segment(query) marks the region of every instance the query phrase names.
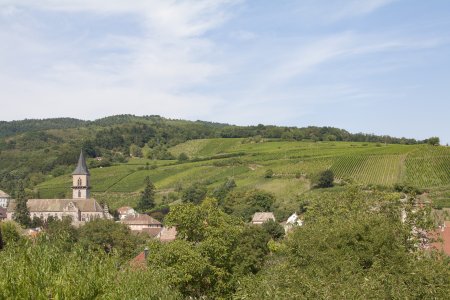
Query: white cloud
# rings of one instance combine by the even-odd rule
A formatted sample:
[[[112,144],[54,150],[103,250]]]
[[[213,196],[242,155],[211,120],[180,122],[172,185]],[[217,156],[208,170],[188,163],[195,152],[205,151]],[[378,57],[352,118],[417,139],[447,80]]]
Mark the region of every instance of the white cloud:
[[[7,20],[7,26],[0,30],[0,51],[1,103],[13,117],[48,117],[50,106],[52,115],[68,115],[84,118],[124,112],[140,114],[155,113],[172,116],[178,111],[179,116],[206,115],[218,99],[184,91],[200,84],[221,73],[224,68],[220,63],[208,58],[210,52],[214,51],[215,45],[202,35],[208,31],[217,27],[230,17],[229,6],[234,5],[239,1],[94,1],[24,1],[0,1],[0,10]],[[99,39],[87,38],[83,36],[61,40],[47,37],[48,32],[40,32],[46,21],[33,14],[35,9],[49,13],[88,13],[100,18],[113,16],[117,17],[137,19],[144,30],[142,35],[124,36],[114,31],[102,33]],[[22,107],[7,99],[21,99]],[[78,107],[90,107],[90,109],[74,109],[73,103],[77,103]],[[23,107],[35,107],[32,111],[24,111]],[[23,13],[30,18],[16,18]],[[68,24],[76,31],[77,24]],[[119,52],[109,50],[119,48]]]

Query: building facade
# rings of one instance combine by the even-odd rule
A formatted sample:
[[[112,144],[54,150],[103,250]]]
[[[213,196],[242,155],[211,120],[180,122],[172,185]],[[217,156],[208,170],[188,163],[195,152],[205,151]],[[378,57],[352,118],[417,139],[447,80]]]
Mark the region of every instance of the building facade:
[[[7,208],[10,200],[10,196],[6,193],[1,190],[0,191],[0,207],[5,208]]]
[[[83,153],[81,152],[77,166],[72,175],[72,187],[73,195],[72,199],[28,199],[27,204],[31,218],[39,218],[45,221],[50,217],[61,219],[65,217],[71,217],[73,225],[80,225],[97,218],[108,219],[114,219],[109,213],[107,206],[102,207],[95,199],[90,198],[90,176]],[[7,219],[13,219],[14,212],[16,204],[14,200],[10,200],[7,210]]]

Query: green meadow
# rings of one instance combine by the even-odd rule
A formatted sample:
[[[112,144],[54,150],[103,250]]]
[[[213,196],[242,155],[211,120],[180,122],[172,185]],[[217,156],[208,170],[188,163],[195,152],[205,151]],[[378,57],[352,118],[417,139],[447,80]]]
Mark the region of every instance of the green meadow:
[[[336,182],[391,187],[396,184],[403,184],[427,190],[431,196],[436,195],[437,202],[444,207],[450,206],[449,196],[450,178],[450,148],[441,146],[343,142],[306,142],[271,140],[253,143],[245,139],[229,138],[191,140],[168,149],[175,156],[184,153],[188,155],[190,161],[180,162],[173,160],[156,161],[145,159],[134,158],[125,163],[108,167],[91,169],[92,195],[102,201],[106,201],[113,209],[126,204],[133,205],[139,197],[139,192],[143,189],[145,176],[149,176],[157,188],[160,202],[170,201],[177,197],[177,192],[197,181],[203,182],[212,190],[223,183],[229,178],[234,178],[238,189],[260,189],[272,192],[276,195],[278,204],[287,207],[295,207],[296,200],[310,188],[309,178],[317,173],[330,168],[335,174]],[[69,173],[46,181],[36,186],[41,198],[52,198],[70,195],[71,178]],[[270,168],[273,172],[272,178],[265,178],[265,173]],[[170,193],[175,194],[172,198],[168,197]]]

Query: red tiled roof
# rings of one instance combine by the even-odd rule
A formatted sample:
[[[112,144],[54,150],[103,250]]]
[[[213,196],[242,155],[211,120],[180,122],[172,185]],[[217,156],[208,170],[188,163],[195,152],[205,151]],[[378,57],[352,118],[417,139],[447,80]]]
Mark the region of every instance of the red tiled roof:
[[[134,210],[133,208],[128,206],[123,206],[125,207],[121,207],[117,209],[117,210],[119,214],[124,214],[128,213],[129,210]]]
[[[141,232],[148,234],[150,237],[154,237],[158,235],[162,230],[162,227],[157,227],[159,228],[143,228]]]
[[[161,225],[161,223],[155,219],[148,215],[144,214],[139,214],[137,215],[131,215],[126,217],[122,220],[120,222],[124,224],[131,225],[150,225],[148,224],[155,225]]]
[[[257,212],[253,215],[252,222],[265,222],[271,220],[275,220],[274,214],[271,212]]]
[[[435,249],[441,250],[445,253],[450,256],[450,221],[445,221],[444,224],[443,228],[438,229],[434,235],[438,238],[441,240],[434,243],[432,243],[432,247],[437,248]]]
[[[130,264],[133,268],[146,269],[147,267],[146,261],[145,254],[144,252],[141,252],[134,258],[130,261]]]

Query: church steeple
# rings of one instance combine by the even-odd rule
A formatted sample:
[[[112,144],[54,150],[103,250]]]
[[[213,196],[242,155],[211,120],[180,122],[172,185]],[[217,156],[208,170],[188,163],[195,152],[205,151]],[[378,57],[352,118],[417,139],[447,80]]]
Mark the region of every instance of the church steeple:
[[[90,175],[89,171],[88,170],[84,156],[83,151],[81,150],[77,166],[72,175]]]
[[[73,188],[73,199],[90,199],[90,174],[84,156],[83,151],[81,151],[77,166],[72,174],[73,182],[72,190]]]

